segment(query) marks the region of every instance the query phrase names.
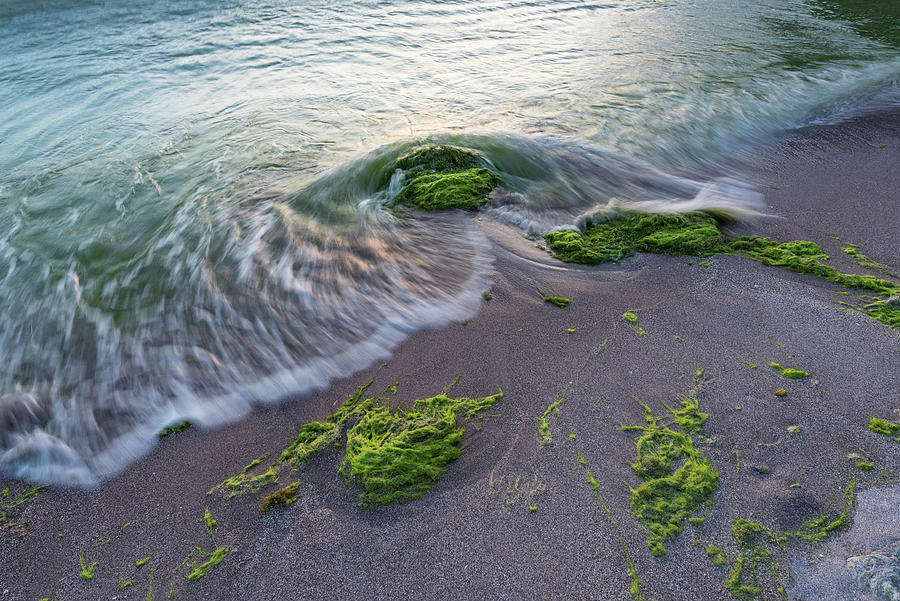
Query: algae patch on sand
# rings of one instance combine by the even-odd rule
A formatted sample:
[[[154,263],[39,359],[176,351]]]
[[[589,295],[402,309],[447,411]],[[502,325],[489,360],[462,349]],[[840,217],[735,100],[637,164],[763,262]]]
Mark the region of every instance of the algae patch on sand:
[[[871,431],[894,439],[896,442],[900,442],[900,423],[893,422],[880,418],[874,417],[870,417],[870,421],[868,427]]]
[[[682,530],[686,521],[703,508],[710,508],[713,503],[713,495],[718,488],[719,474],[703,453],[695,447],[691,434],[699,432],[708,415],[699,411],[699,402],[692,396],[685,395],[681,400],[682,408],[676,409],[666,406],[674,421],[672,427],[661,424],[648,405],[639,401],[645,412],[645,426],[622,426],[622,430],[642,432],[635,443],[637,454],[631,467],[642,481],[640,486],[631,489],[631,502],[634,516],[647,527],[647,545],[653,555],[660,556],[666,553],[665,542],[674,540]]]
[[[638,252],[660,254],[706,257],[718,254],[732,254],[746,257],[767,265],[780,267],[797,273],[814,275],[845,287],[868,290],[876,294],[875,302],[853,308],[891,327],[900,328],[900,284],[868,274],[864,275],[843,273],[826,263],[828,257],[815,242],[807,241],[792,241],[779,243],[767,237],[757,236],[728,237],[720,230],[717,218],[702,212],[675,214],[626,214],[609,212],[596,214],[587,223],[582,231],[557,231],[546,234],[545,238],[555,257],[565,262],[595,265],[600,263],[617,262]]]
[[[323,452],[326,448],[340,446],[344,438],[346,450],[337,470],[348,484],[359,486],[362,490],[357,503],[363,508],[422,497],[461,453],[460,445],[469,420],[495,404],[503,397],[502,391],[490,396],[478,398],[461,397],[452,399],[446,392],[432,397],[416,400],[408,410],[390,408],[387,395],[396,393],[396,385],[392,385],[379,398],[364,395],[371,381],[355,392],[331,415],[322,420],[303,424],[294,440],[266,470],[258,474],[253,474],[264,458],[257,459],[239,473],[213,488],[208,495],[222,488],[228,498],[248,492],[256,492],[263,486],[277,482],[280,473],[304,467],[313,455]],[[265,498],[261,504],[262,512],[277,504],[288,505],[294,502],[299,483],[295,482]]]
[[[440,145],[421,148],[397,160],[391,171],[401,170],[407,178],[407,183],[392,201],[396,205],[414,206],[426,210],[439,210],[452,209],[475,210],[487,201],[495,188],[499,186],[500,180],[485,158],[472,151],[451,146]]]

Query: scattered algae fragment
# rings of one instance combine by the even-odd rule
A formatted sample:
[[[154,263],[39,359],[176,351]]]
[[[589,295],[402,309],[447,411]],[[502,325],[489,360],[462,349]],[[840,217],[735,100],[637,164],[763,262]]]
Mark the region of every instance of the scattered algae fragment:
[[[544,412],[536,421],[538,433],[538,443],[541,448],[552,442],[552,435],[549,420],[550,417],[558,417],[560,410],[560,405],[564,402],[567,389],[564,389],[557,394],[555,399]]]
[[[761,581],[766,573],[770,574],[774,582],[774,587],[782,598],[787,599],[779,575],[779,570],[771,548],[775,547],[783,549],[789,542],[797,540],[805,542],[821,542],[826,541],[831,532],[847,524],[853,508],[855,482],[851,480],[842,496],[842,512],[837,518],[830,518],[826,510],[820,517],[806,521],[801,528],[791,531],[782,531],[772,530],[756,522],[741,518],[732,523],[732,536],[738,549],[738,553],[725,581],[725,587],[734,598],[743,601],[753,601],[759,598],[761,591]]]
[[[551,304],[560,308],[565,308],[572,301],[569,299],[564,297],[548,296],[544,296],[543,300],[546,302]]]
[[[85,580],[90,580],[93,578],[95,570],[99,562],[95,561],[89,563],[84,560],[83,551],[79,551],[79,562],[80,566],[79,577]]]
[[[482,398],[451,398],[444,394],[416,401],[409,411],[398,410],[393,413],[387,406],[373,406],[359,416],[358,422],[347,432],[346,453],[339,472],[349,480],[361,486],[363,490],[359,497],[360,507],[369,507],[404,500],[416,499],[426,494],[452,461],[458,458],[461,452],[459,445],[466,429],[465,424],[468,419],[493,406],[503,396],[501,391],[494,395]]]
[[[489,292],[486,291],[482,293],[484,300],[489,301],[492,299],[492,294]]]
[[[872,260],[868,257],[857,250],[856,245],[850,245],[841,249],[847,254],[852,261],[861,267],[874,270],[884,275],[889,274],[889,267],[882,263]]]
[[[631,323],[636,323],[638,318],[637,319],[637,315],[631,310],[628,310],[622,315],[622,319]]]
[[[191,427],[192,425],[191,421],[184,420],[167,427],[158,433],[158,438],[163,438],[169,436],[173,434],[179,433]]]
[[[706,553],[714,565],[721,567],[728,565],[729,561],[728,557],[724,550],[720,547],[713,545],[706,548]]]
[[[230,553],[231,549],[227,546],[219,547],[210,553],[205,551],[197,545],[196,552],[200,558],[208,558],[205,562],[199,564],[195,562],[188,567],[194,567],[186,576],[188,580],[197,580],[203,577],[209,569],[217,565]],[[188,558],[189,561],[194,552]]]
[[[393,200],[393,204],[410,205],[427,210],[459,209],[474,210],[486,202],[490,194],[500,183],[499,177],[490,169],[487,160],[474,152],[450,146],[432,146],[417,150],[397,160],[392,171],[399,169],[405,172],[408,182]]]
[[[255,493],[261,488],[277,480],[279,473],[279,468],[277,464],[273,464],[266,470],[259,474],[250,474],[251,470],[261,463],[266,459],[267,455],[263,455],[250,463],[239,473],[225,480],[208,491],[206,494],[209,495],[220,489],[226,490],[226,498],[230,498],[241,495],[248,492]]]
[[[882,418],[870,417],[870,421],[868,427],[872,431],[882,435],[894,438],[895,441],[900,442],[900,423],[891,422]]]
[[[801,370],[790,368],[786,368],[781,370],[781,375],[786,378],[791,379],[800,379],[808,377],[810,375],[806,372]]]
[[[141,567],[147,563],[150,559],[150,557],[148,556],[143,558],[136,561],[135,564],[136,567]]]
[[[204,510],[203,520],[207,530],[208,534],[212,534],[213,529],[217,523],[215,519],[213,519],[211,512],[208,506]]]
[[[300,484],[299,480],[292,483],[263,498],[260,504],[260,512],[265,513],[276,506],[289,506],[294,504],[298,499],[298,489]]]
[[[787,395],[787,391],[786,390],[782,388],[777,388],[773,393],[774,395],[779,397],[783,397]]]
[[[665,542],[674,540],[683,528],[684,522],[703,507],[712,507],[713,495],[718,488],[719,474],[704,455],[694,446],[690,433],[698,431],[706,418],[691,401],[686,407],[683,400],[683,416],[680,422],[678,412],[669,408],[682,432],[660,424],[648,405],[639,402],[645,411],[645,426],[622,426],[622,430],[643,432],[635,443],[637,455],[631,467],[643,482],[639,487],[631,489],[631,500],[634,516],[648,528],[647,545],[653,555],[660,556],[666,553]]]

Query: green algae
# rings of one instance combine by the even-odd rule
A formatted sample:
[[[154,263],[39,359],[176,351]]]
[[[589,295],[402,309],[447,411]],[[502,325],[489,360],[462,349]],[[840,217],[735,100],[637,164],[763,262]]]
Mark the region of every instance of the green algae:
[[[408,182],[392,201],[394,205],[408,205],[427,210],[439,210],[452,209],[475,210],[487,201],[494,189],[500,185],[500,180],[486,159],[473,151],[444,145],[421,148],[397,160],[393,165],[390,174],[398,169],[404,172]]]
[[[481,398],[451,398],[444,394],[415,401],[411,409],[392,411],[387,406],[374,406],[359,417],[359,421],[347,432],[346,453],[339,470],[348,480],[363,487],[357,503],[362,507],[369,507],[418,498],[426,494],[452,461],[458,458],[461,453],[459,445],[465,432],[467,420],[496,404],[502,397],[502,390],[494,395]]]
[[[786,389],[782,388],[778,388],[772,393],[776,396],[780,397],[784,397],[788,394]]]
[[[699,432],[709,415],[699,410],[699,401],[695,397],[686,395],[675,395],[681,405],[681,409],[675,409],[664,403],[665,408],[670,412],[674,420],[681,430],[688,434],[694,434]]]
[[[217,523],[215,519],[213,519],[210,509],[207,506],[204,511],[203,521],[206,527],[208,534],[212,535],[211,534]]]
[[[11,499],[13,495],[9,487],[5,487],[0,494],[0,498],[5,500],[0,505],[0,529],[15,528],[19,528],[24,536],[25,531],[22,521],[16,522],[10,518],[17,519],[16,515],[22,506],[35,502],[39,491],[47,487],[43,485],[32,487],[23,493]]]
[[[136,561],[135,562],[135,566],[137,567],[141,567],[147,563],[150,559],[150,556],[148,556],[143,558]]]
[[[277,506],[287,507],[294,504],[299,499],[298,490],[300,482],[296,481],[270,494],[263,498],[260,504],[260,512],[265,513]]]
[[[206,574],[208,570],[222,562],[227,555],[231,552],[231,548],[227,546],[221,546],[210,552],[204,551],[201,547],[197,546],[195,551],[200,559],[206,558],[206,561],[200,563],[199,560],[189,563],[194,553],[194,551],[187,557],[186,564],[189,568],[193,568],[186,576],[187,579],[193,581],[200,579]]]
[[[729,565],[729,559],[723,548],[713,545],[706,548],[706,554],[714,565],[718,567],[723,567]]]
[[[167,427],[160,431],[157,436],[160,438],[164,438],[174,434],[179,433],[189,428],[193,425],[191,421],[183,420]]]
[[[415,177],[424,173],[434,173],[458,171],[489,166],[488,162],[476,152],[462,148],[445,145],[437,145],[420,148],[396,160],[391,169],[391,173],[398,169],[402,170],[409,176]]]
[[[724,238],[714,218],[704,213],[687,213],[683,214],[622,214],[597,215],[583,232],[563,231],[546,233],[545,239],[557,258],[566,262],[588,264],[619,261],[638,252],[677,255],[690,255],[704,257],[719,253]]]
[[[704,455],[694,445],[690,434],[699,430],[706,418],[698,409],[698,405],[690,401],[680,410],[669,409],[679,430],[660,424],[650,407],[638,401],[645,410],[645,426],[621,426],[624,431],[638,431],[642,433],[635,443],[637,454],[631,466],[643,483],[636,488],[630,488],[633,515],[647,527],[647,545],[654,557],[666,554],[665,542],[675,540],[689,518],[703,508],[712,506],[714,494],[718,488],[719,474]],[[678,411],[684,412],[680,422]],[[682,423],[687,430],[681,432]]]
[[[791,368],[786,368],[781,371],[781,375],[786,378],[791,379],[801,379],[805,378],[809,376],[808,372],[802,370]]]
[[[637,319],[637,315],[631,310],[628,310],[622,315],[622,319],[631,323],[636,323],[638,318]]]
[[[900,442],[900,423],[893,422],[872,416],[870,419],[868,426],[870,430],[881,435],[893,438],[896,442]]]
[[[588,467],[586,458],[582,454],[572,451],[575,457],[584,470],[585,474],[585,481],[591,486],[593,494],[605,512],[610,523],[616,531],[625,558],[630,580],[629,591],[634,601],[645,601],[641,592],[641,583],[635,568],[634,564],[621,533],[618,532],[619,528],[618,523],[614,515],[604,500],[600,491],[600,483],[592,473]]]
[[[225,490],[225,498],[231,498],[242,495],[246,493],[255,493],[263,487],[278,480],[279,473],[279,468],[278,464],[274,463],[264,472],[257,474],[252,474],[251,471],[266,459],[268,455],[263,455],[250,463],[240,472],[226,479],[208,491],[206,495],[210,495],[220,489]]]
[[[889,275],[889,267],[885,264],[873,260],[858,250],[856,245],[851,244],[846,247],[842,248],[842,251],[857,265],[866,269],[871,269],[885,275]]]
[[[567,389],[563,389],[561,392],[557,393],[555,400],[547,408],[540,417],[536,419],[536,423],[538,434],[538,441],[539,447],[544,447],[552,442],[552,434],[549,419],[552,417],[559,417],[560,407],[564,401]]]
[[[544,296],[543,299],[544,301],[553,305],[560,308],[565,308],[572,301],[569,299],[564,297],[548,296]]]
[[[526,506],[531,513],[538,510],[536,498],[546,491],[546,485],[536,474],[528,479],[524,479],[521,474],[501,475],[497,478],[493,472],[489,475],[489,491],[494,492],[501,492],[506,507],[517,504],[520,500],[524,500]]]
[[[833,519],[828,513],[828,508],[817,518],[805,521],[800,529],[789,531],[772,530],[759,523],[740,518],[732,523],[732,536],[738,549],[738,553],[725,581],[725,587],[732,596],[740,601],[753,601],[759,598],[761,591],[761,581],[765,573],[771,574],[776,589],[782,598],[787,599],[779,575],[778,564],[773,553],[773,548],[784,549],[789,542],[796,541],[811,543],[824,542],[832,532],[846,525],[850,519],[854,504],[855,481],[851,480],[841,498],[841,513]]]
[[[734,254],[755,260],[765,265],[777,266],[801,274],[810,274],[848,288],[858,288],[874,292],[879,299],[865,307],[853,307],[863,313],[891,327],[900,328],[900,305],[889,300],[900,294],[900,284],[873,276],[844,273],[825,263],[829,257],[812,241],[791,241],[779,243],[765,236],[745,236],[730,238],[722,233],[716,220],[712,215],[698,212],[678,214],[626,214],[616,213],[598,214],[580,231],[557,231],[546,234],[545,239],[560,261],[593,265],[608,262],[617,262],[638,252],[660,254],[706,257],[718,254]]]
[[[443,394],[415,401],[409,410],[393,409],[388,405],[389,395],[396,394],[397,386],[393,384],[379,397],[364,397],[371,380],[354,392],[334,413],[322,420],[303,424],[292,442],[264,472],[257,474],[252,473],[264,460],[264,456],[252,462],[240,472],[210,490],[207,495],[224,488],[227,499],[247,492],[257,492],[261,487],[277,482],[286,467],[296,471],[305,466],[312,456],[323,452],[326,448],[340,446],[344,436],[346,451],[337,471],[348,484],[358,485],[363,491],[357,500],[362,508],[417,498],[425,494],[461,452],[460,445],[468,421],[496,403],[503,396],[502,392],[483,398],[452,398],[447,395],[455,382],[446,387]],[[296,498],[297,483],[289,485],[262,500],[261,509],[276,504],[291,504]]]
[[[488,201],[490,193],[499,185],[499,178],[492,172],[484,167],[457,172],[426,174],[418,176],[405,186],[394,199],[394,204],[410,205],[427,210],[445,210],[450,209],[475,210]]]
[[[485,292],[482,293],[482,296],[486,302],[492,300],[493,296],[490,292],[485,291]]]
[[[79,560],[80,570],[78,575],[80,579],[88,580],[92,580],[98,563],[97,561],[86,562],[82,551],[79,551]]]

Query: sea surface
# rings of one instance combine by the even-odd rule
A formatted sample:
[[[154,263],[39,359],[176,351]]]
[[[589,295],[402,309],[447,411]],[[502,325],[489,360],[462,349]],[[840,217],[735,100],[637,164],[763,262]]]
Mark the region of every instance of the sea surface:
[[[785,0],[464,1],[113,0],[0,1],[0,473],[45,482],[89,487],[117,473],[152,448],[159,429],[184,418],[207,428],[241,418],[256,405],[296,398],[384,358],[411,332],[473,317],[491,280],[492,248],[472,216],[455,212],[397,217],[384,208],[398,188],[388,169],[394,159],[425,143],[450,143],[481,151],[501,173],[506,188],[483,213],[486,222],[503,221],[535,234],[578,225],[580,217],[613,205],[649,210],[715,208],[743,218],[763,213],[759,192],[741,173],[741,165],[788,130],[812,122],[834,119],[865,106],[898,107],[900,1]]]

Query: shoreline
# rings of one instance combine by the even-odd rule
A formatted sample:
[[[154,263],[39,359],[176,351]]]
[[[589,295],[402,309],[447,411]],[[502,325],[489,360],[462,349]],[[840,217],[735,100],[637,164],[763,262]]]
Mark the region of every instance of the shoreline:
[[[615,265],[588,267],[560,264],[514,229],[476,216],[491,241],[495,257],[492,297],[468,323],[414,333],[396,348],[391,358],[299,400],[258,408],[244,420],[207,432],[192,428],[162,440],[151,453],[95,490],[44,489],[23,510],[26,535],[0,529],[0,573],[16,576],[1,585],[13,599],[147,599],[150,568],[155,571],[153,599],[165,599],[175,569],[174,599],[271,598],[383,598],[581,598],[630,599],[632,582],[621,547],[625,546],[646,599],[731,599],[722,585],[728,573],[712,564],[693,539],[734,551],[729,529],[735,519],[748,516],[772,528],[791,529],[820,514],[854,477],[861,487],[900,478],[896,444],[865,429],[866,414],[888,418],[900,404],[896,366],[897,332],[865,316],[839,311],[836,285],[732,256],[714,255],[706,268],[690,257],[638,255]],[[298,425],[328,415],[363,382],[374,378],[373,391],[398,381],[400,403],[435,395],[462,373],[455,393],[482,397],[502,388],[505,395],[482,425],[467,434],[465,451],[424,499],[361,511],[335,473],[336,452],[328,452],[299,474],[302,495],[294,506],[259,517],[257,496],[212,506],[218,525],[210,537],[201,523],[209,489],[264,453],[277,455],[296,434]],[[841,252],[835,235],[895,269],[900,247],[891,224],[899,223],[900,112],[893,112],[838,124],[803,128],[756,164],[753,172],[776,219],[752,226],[752,231],[781,240],[806,239],[819,243],[839,270],[864,273]],[[697,369],[704,371],[699,407],[710,416],[702,431],[704,451],[720,474],[714,509],[702,527],[687,526],[660,559],[649,554],[644,527],[632,515],[628,487],[639,483],[631,469],[635,437],[618,426],[643,423],[643,412],[635,396],[658,412],[688,390]],[[176,572],[196,544],[208,550],[222,544],[236,547],[200,580],[188,581]],[[539,447],[535,421],[564,388],[567,392],[558,417],[550,421],[553,443]],[[807,380],[785,380],[762,360],[788,362],[787,355],[811,375]],[[617,524],[611,525],[580,470],[576,454],[584,457]],[[533,512],[508,484],[516,477],[532,484]],[[861,451],[878,466],[872,474],[858,471],[845,455]],[[79,579],[79,551],[98,566],[93,580]],[[538,291],[573,299],[566,309],[546,304]],[[643,336],[620,317],[635,310]],[[132,586],[119,590],[119,577],[133,579]],[[147,555],[152,559],[140,568],[133,563]]]

